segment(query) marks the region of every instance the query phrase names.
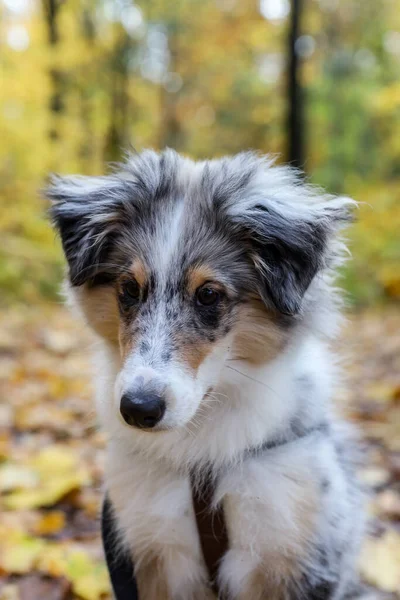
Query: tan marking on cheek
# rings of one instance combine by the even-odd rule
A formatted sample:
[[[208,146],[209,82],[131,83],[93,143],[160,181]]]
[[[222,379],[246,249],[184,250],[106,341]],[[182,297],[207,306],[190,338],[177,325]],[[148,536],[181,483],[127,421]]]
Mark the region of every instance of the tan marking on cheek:
[[[85,317],[88,323],[97,334],[113,344],[118,344],[119,315],[118,304],[114,288],[113,286],[102,286],[91,288],[83,285],[81,288],[74,290],[74,294]]]
[[[216,274],[209,266],[205,265],[200,265],[192,268],[188,271],[187,276],[187,289],[190,294],[192,294],[202,285],[206,282],[211,280],[212,281],[216,279]]]
[[[148,275],[143,262],[139,259],[135,259],[132,264],[130,268],[130,272],[139,284],[142,289],[146,284],[148,279]]]
[[[284,348],[289,338],[290,332],[279,324],[273,314],[269,312],[261,301],[256,300],[252,300],[239,308],[236,324],[236,329],[234,341],[232,348],[232,356],[236,358],[240,358],[255,364],[259,364],[272,359],[278,355]]]
[[[201,364],[212,350],[213,346],[212,342],[207,342],[196,340],[187,341],[180,336],[176,339],[178,348],[175,354],[178,359],[182,364],[186,364],[192,371],[197,372]]]

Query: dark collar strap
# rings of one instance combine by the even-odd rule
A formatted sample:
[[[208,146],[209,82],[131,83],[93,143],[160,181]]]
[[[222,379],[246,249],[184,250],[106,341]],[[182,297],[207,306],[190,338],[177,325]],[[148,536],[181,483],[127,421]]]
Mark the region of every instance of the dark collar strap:
[[[315,433],[329,433],[329,428],[328,423],[322,421],[314,424],[308,427],[302,427],[295,424],[292,424],[289,432],[285,435],[265,442],[260,446],[249,449],[245,453],[245,457],[256,457],[263,454],[265,451],[272,450],[297,441],[307,437]]]

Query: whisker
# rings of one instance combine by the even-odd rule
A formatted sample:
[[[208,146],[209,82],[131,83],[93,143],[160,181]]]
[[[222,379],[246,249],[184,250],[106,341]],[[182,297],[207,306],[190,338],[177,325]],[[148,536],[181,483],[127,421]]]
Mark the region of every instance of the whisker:
[[[244,377],[252,381],[260,384],[269,389],[270,389],[268,385],[261,381],[248,375],[229,365],[225,365],[226,368],[231,370]]]
[[[195,433],[190,429],[189,424],[185,425],[183,427],[185,431],[186,432],[188,433],[190,437],[195,438]]]
[[[206,407],[210,406],[214,404],[221,404],[223,399],[211,396],[208,396],[208,398],[204,400],[204,406]]]
[[[261,381],[248,375],[229,365],[225,365],[225,367],[252,381],[257,383],[261,385],[272,392],[272,393],[276,395],[276,397],[282,400],[284,399],[279,393],[270,386],[264,382]]]
[[[211,393],[207,396],[215,397],[216,396],[221,396],[221,397],[229,400],[229,398],[226,394],[219,392],[209,392]]]

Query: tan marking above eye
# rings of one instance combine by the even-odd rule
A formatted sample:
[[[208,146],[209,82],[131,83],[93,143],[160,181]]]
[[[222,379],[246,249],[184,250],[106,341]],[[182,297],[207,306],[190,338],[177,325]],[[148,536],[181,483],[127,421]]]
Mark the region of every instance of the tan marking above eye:
[[[135,259],[132,264],[130,268],[130,272],[139,284],[142,289],[146,284],[148,279],[148,275],[145,267],[143,263],[140,259]]]
[[[216,273],[209,266],[205,265],[198,265],[190,268],[187,273],[187,289],[190,294],[194,294],[198,288],[207,282],[213,282],[210,286],[215,287],[219,287],[213,283],[216,278]]]

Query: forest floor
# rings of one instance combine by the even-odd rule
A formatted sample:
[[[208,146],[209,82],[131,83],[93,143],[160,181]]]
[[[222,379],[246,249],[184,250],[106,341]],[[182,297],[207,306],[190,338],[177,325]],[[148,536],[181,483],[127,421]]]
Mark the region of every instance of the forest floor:
[[[87,333],[63,308],[54,306],[0,312],[0,600],[98,600],[109,597],[109,585],[100,543],[98,514],[100,501],[105,439],[97,430],[89,380],[91,367],[89,354],[91,342]],[[400,309],[391,308],[386,310],[351,314],[339,344],[339,350],[346,355],[347,382],[338,395],[338,401],[345,414],[359,425],[365,444],[366,466],[359,471],[361,478],[371,491],[369,510],[371,528],[360,559],[360,568],[365,579],[380,589],[400,595]]]

